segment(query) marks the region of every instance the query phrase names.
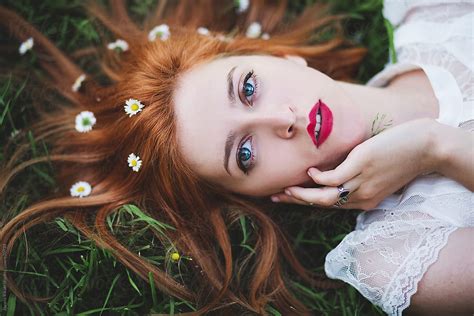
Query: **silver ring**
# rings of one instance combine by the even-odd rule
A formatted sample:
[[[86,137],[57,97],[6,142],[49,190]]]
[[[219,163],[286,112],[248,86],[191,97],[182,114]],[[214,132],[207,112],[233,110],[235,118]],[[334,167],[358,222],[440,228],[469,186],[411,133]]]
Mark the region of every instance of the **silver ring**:
[[[338,201],[333,205],[336,207],[340,207],[347,203],[349,199],[350,190],[346,189],[343,185],[338,185],[337,188],[339,192],[338,198],[339,197]]]
[[[350,190],[346,189],[343,185],[339,185],[338,187],[337,185],[338,192],[339,190],[339,196],[338,194],[339,199],[344,198],[348,198],[349,194],[350,194]],[[344,203],[348,202],[347,201],[347,200],[343,202]]]

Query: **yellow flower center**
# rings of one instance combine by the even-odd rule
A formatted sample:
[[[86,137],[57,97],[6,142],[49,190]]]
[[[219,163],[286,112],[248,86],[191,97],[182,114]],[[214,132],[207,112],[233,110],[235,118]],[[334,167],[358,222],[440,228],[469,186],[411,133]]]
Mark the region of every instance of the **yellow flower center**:
[[[171,258],[173,261],[177,261],[181,258],[180,257],[179,253],[175,252],[173,253],[172,253]]]
[[[132,160],[131,162],[132,166],[136,166],[137,165],[137,161],[136,160]]]
[[[139,106],[135,103],[131,105],[131,109],[134,111],[137,111],[139,108]]]
[[[84,192],[85,190],[85,188],[81,186],[82,187],[78,187],[77,190],[79,192]]]

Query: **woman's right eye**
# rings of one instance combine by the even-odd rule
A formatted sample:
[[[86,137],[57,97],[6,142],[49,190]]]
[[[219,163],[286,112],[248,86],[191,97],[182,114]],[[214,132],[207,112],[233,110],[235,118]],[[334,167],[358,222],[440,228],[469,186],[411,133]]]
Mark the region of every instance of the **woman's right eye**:
[[[246,74],[242,88],[242,93],[244,97],[246,102],[249,107],[253,107],[253,98],[255,95],[257,91],[258,85],[258,83],[256,75],[253,70]]]

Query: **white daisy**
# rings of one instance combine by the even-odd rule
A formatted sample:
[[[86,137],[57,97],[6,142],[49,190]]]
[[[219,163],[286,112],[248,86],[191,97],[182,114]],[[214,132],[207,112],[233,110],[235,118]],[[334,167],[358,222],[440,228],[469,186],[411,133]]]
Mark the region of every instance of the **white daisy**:
[[[245,12],[248,8],[250,3],[250,0],[235,0],[236,6],[237,4],[237,8],[236,12],[239,13]]]
[[[133,171],[138,172],[142,164],[142,161],[141,161],[139,156],[137,156],[133,153],[132,153],[128,156],[127,163],[128,161],[128,166],[132,168]]]
[[[252,22],[247,29],[246,34],[247,37],[252,38],[258,38],[261,34],[262,29],[261,24],[257,22]]]
[[[203,27],[199,27],[197,30],[198,33],[202,35],[207,36],[211,33],[210,32],[207,28]]]
[[[165,24],[161,24],[161,25],[155,27],[149,32],[148,36],[148,40],[151,41],[155,41],[158,36],[163,42],[169,38],[170,34],[169,26]]]
[[[83,133],[91,131],[96,122],[96,119],[93,113],[94,112],[86,111],[82,111],[76,116],[75,121],[75,129],[79,132]]]
[[[124,40],[120,39],[118,39],[114,42],[112,42],[107,45],[107,48],[110,50],[120,49],[122,51],[127,51],[129,47],[128,43]]]
[[[90,195],[92,189],[91,185],[87,182],[83,181],[80,181],[71,186],[70,191],[71,196],[81,198]]]
[[[131,98],[126,101],[126,105],[124,107],[125,112],[130,116],[128,117],[130,117],[136,114],[141,111],[144,106],[139,100],[133,99]]]
[[[27,51],[31,50],[34,45],[34,39],[31,37],[30,37],[20,45],[19,49],[19,53],[22,55],[24,55]]]
[[[81,74],[76,80],[72,86],[72,91],[76,92],[79,91],[80,88],[82,84],[86,77],[85,74]]]
[[[263,33],[261,37],[263,40],[269,40],[270,39],[270,35],[267,33]]]

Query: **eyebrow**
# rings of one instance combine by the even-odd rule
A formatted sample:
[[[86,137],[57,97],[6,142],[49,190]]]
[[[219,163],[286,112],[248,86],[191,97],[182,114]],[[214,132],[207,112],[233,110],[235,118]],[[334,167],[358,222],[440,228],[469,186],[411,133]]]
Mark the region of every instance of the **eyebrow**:
[[[229,160],[230,154],[234,144],[236,136],[234,132],[231,130],[227,136],[226,139],[224,153],[223,163],[224,167],[228,174],[232,176],[228,166],[229,166]],[[237,66],[233,66],[230,70],[227,75],[227,95],[230,105],[234,105],[235,103],[235,97],[233,81],[233,74]]]

